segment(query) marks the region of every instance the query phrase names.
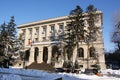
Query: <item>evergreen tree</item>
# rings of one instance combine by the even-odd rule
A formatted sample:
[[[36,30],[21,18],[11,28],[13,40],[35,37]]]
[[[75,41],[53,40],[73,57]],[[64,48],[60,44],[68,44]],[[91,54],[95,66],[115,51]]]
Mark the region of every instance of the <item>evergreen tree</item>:
[[[14,16],[12,16],[10,20],[10,21],[7,26],[7,30],[8,36],[7,35],[8,39],[8,45],[12,47],[13,47],[14,42],[16,37],[16,27],[14,26],[16,26],[14,18]]]
[[[83,21],[84,16],[82,8],[79,6],[75,6],[77,7],[73,10],[71,10],[69,17],[69,18],[71,21],[67,27],[67,29],[69,33],[69,37],[68,38],[72,41],[70,42],[75,45],[74,46],[73,48],[77,47],[77,52],[78,54],[79,42],[83,42],[85,37],[86,29],[85,31],[84,19]]]
[[[65,36],[67,36],[65,39],[66,43],[67,43],[66,47],[68,48],[68,52],[67,52],[69,56],[72,56],[73,55],[73,51],[75,48],[76,46],[77,50],[77,55],[78,53],[79,43],[82,42],[80,43],[85,42],[88,46],[88,56],[89,54],[89,49],[90,43],[92,43],[97,40],[97,38],[100,28],[95,25],[96,15],[95,15],[97,10],[93,5],[89,5],[87,8],[86,13],[83,13],[83,11],[80,6],[75,6],[77,7],[73,10],[71,10],[69,17],[70,21],[66,27],[66,32]],[[88,21],[87,19],[89,26],[90,27],[86,27],[84,22],[84,18],[85,18],[87,13],[88,17]],[[89,66],[89,63],[88,64]]]
[[[0,49],[4,52],[2,53],[5,54],[5,48],[6,42],[7,44],[7,37],[6,39],[7,36],[6,25],[5,21],[2,25],[1,23],[0,30],[0,41],[1,43],[0,44],[3,46],[5,47],[2,47],[2,49]]]
[[[16,35],[16,27],[14,26],[16,26],[14,18],[14,16],[12,16],[10,20],[10,21],[7,26],[8,28],[8,33],[10,37],[11,35],[11,39],[14,40]]]
[[[88,26],[87,33],[85,41],[88,45],[91,41],[92,42],[96,41],[100,28],[101,27],[97,27],[95,24],[96,16],[95,12],[96,14],[97,9],[93,7],[95,6],[94,5],[90,5],[87,7],[87,11],[86,11],[89,17],[88,22]]]
[[[69,60],[71,60],[72,54],[73,56],[73,51],[75,46],[74,41],[74,34],[71,33],[73,33],[71,28],[72,28],[70,24],[69,23],[66,27],[65,37],[64,40],[67,45],[65,47],[68,59]]]
[[[79,43],[82,42],[80,43],[84,42],[86,32],[88,31],[85,30],[84,19],[83,18],[85,17],[83,13],[83,11],[81,7],[80,6],[76,6],[76,8],[75,9],[70,11],[70,13],[68,17],[70,21],[71,22],[68,22],[67,26],[65,28],[66,32],[65,30],[66,34],[65,32],[65,40],[64,40],[67,44],[65,48],[66,48],[66,54],[67,52],[69,62],[68,63],[72,61],[71,58],[73,54],[74,56],[73,52],[75,49],[76,47],[77,49],[77,55],[78,53]],[[74,67],[74,65],[71,66]],[[76,58],[77,60],[77,57]]]
[[[1,45],[5,46],[4,47],[4,54],[8,54],[6,53],[9,52],[9,49],[12,48],[14,43],[16,34],[16,30],[15,26],[16,26],[14,19],[14,17],[12,16],[10,21],[7,25],[5,22],[0,26],[0,37]]]
[[[95,6],[93,5],[89,5],[86,10],[86,14],[87,13],[89,17],[88,21],[88,25],[89,25],[87,29],[87,35],[86,33],[85,43],[87,44],[88,48],[87,56],[87,60],[88,64],[87,62],[87,68],[89,68],[89,62],[88,61],[90,60],[88,60],[90,56],[90,51],[89,46],[90,48],[90,44],[91,42],[93,47],[93,41],[94,43],[97,39],[98,35],[99,32],[100,34],[99,29],[100,31],[100,27],[98,27],[95,25],[95,21],[97,18],[95,12],[96,14],[97,9],[93,7]],[[97,54],[93,54],[95,59],[97,59],[98,62],[98,59],[96,55]],[[95,50],[92,50],[92,53],[95,53]]]
[[[0,43],[1,41],[0,45],[3,47],[0,47],[0,54],[3,54],[0,56],[0,60],[2,57],[2,61],[5,61],[2,63],[4,63],[3,67],[7,67],[10,65],[8,65],[11,55],[7,53],[11,53],[12,52],[15,39],[16,34],[16,30],[15,26],[16,26],[13,15],[10,20],[10,23],[9,21],[7,25],[4,21],[4,23],[0,25]]]

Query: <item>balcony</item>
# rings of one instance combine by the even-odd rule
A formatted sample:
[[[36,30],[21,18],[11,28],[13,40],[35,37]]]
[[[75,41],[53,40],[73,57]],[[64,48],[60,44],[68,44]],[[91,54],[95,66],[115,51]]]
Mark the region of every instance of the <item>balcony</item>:
[[[46,37],[46,33],[44,32],[42,32],[42,37]]]
[[[34,37],[35,35],[35,38],[37,38],[39,37],[38,33],[35,33]]]
[[[56,36],[51,36],[48,38],[52,41],[57,41],[58,39],[58,37]]]
[[[47,40],[46,39],[46,37],[42,37],[43,41]]]
[[[64,30],[60,29],[58,30],[59,34],[62,34],[64,32],[62,31]]]
[[[46,37],[42,37],[42,41],[45,42],[50,40]]]
[[[25,40],[25,35],[23,35],[22,38],[22,40]]]

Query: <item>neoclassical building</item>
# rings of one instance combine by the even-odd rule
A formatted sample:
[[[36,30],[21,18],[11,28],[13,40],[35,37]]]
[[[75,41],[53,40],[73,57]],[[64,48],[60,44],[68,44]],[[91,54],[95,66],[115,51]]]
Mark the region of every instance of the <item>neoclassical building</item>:
[[[24,48],[25,51],[26,49],[26,53],[29,49],[29,56],[28,60],[27,65],[29,65],[33,62],[41,63],[44,62],[48,64],[50,64],[54,66],[55,67],[62,67],[64,62],[64,61],[68,61],[67,56],[63,55],[64,46],[65,44],[62,40],[64,32],[65,32],[65,28],[70,20],[69,20],[68,16],[64,16],[62,17],[58,17],[44,20],[33,22],[28,23],[24,24],[18,26],[18,35],[23,34],[22,37]],[[103,18],[102,13],[101,11],[97,11],[95,15],[97,16],[97,20],[95,20],[95,25],[99,27],[101,27],[100,33],[96,41],[92,43],[95,46],[90,45],[90,53],[88,58],[88,53],[87,44],[83,43],[79,43],[79,47],[78,52],[77,54],[77,49],[74,50],[74,53],[72,57],[72,62],[75,63],[76,59],[80,67],[81,68],[86,69],[88,65],[90,69],[91,68],[92,68],[94,64],[98,63],[100,65],[101,69],[105,69],[104,49],[104,45],[102,35],[102,22],[103,24],[102,16]],[[88,16],[86,15],[85,21],[85,25],[88,26],[87,18]],[[95,54],[97,57],[97,59],[93,58],[94,56]],[[95,53],[92,53],[93,48],[95,51]]]

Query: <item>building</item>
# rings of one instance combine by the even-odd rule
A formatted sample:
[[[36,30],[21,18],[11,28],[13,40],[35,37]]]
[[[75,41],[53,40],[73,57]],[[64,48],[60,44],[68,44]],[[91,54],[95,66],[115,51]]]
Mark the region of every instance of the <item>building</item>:
[[[22,39],[24,44],[24,50],[28,51],[29,49],[29,58],[27,62],[27,65],[31,64],[33,62],[41,63],[44,62],[52,65],[56,67],[62,67],[65,60],[67,60],[66,56],[63,56],[63,51],[65,43],[61,40],[63,38],[62,34],[63,35],[65,31],[65,25],[66,27],[69,21],[70,21],[67,15],[62,17],[52,18],[50,19],[33,22],[24,24],[18,26],[18,31],[19,35],[22,34]],[[88,65],[90,69],[91,68],[92,68],[94,64],[98,61],[101,68],[101,69],[105,69],[104,49],[104,45],[102,37],[102,22],[103,24],[102,16],[103,18],[101,10],[96,12],[97,18],[96,22],[95,20],[96,26],[101,27],[100,33],[98,37],[96,42],[92,43],[94,44],[95,54],[97,55],[97,59],[94,59],[91,51],[90,53],[89,60],[88,58],[87,51],[87,46],[84,42],[81,46],[81,44],[80,42],[79,53],[75,52],[77,51],[75,48],[74,53],[74,55],[72,57],[72,61],[74,64],[77,59],[79,66],[84,69],[87,68]],[[88,16],[86,16],[85,20],[86,26],[88,26],[87,19]],[[90,47],[90,51],[93,47],[91,45]],[[57,58],[57,62],[56,60]]]

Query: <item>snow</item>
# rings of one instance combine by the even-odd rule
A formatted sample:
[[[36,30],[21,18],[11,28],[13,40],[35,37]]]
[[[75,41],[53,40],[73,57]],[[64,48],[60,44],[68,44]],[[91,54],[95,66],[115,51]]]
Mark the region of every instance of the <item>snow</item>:
[[[62,78],[62,80],[120,80],[120,70],[110,70],[112,69],[101,70],[101,72],[102,76],[93,75],[89,75],[81,73],[80,74],[72,73],[49,73],[42,71],[38,70],[34,70],[30,69],[32,70],[28,69],[30,70],[20,69],[16,68],[18,69],[10,68],[11,69],[0,68],[0,80],[54,80],[58,78]]]
[[[112,76],[120,75],[120,70],[117,70],[107,69],[106,70],[102,70],[100,71],[104,74],[114,75]]]
[[[0,80],[16,80],[17,79],[18,80],[22,80],[20,76],[18,75],[8,74],[10,75],[0,75]]]

